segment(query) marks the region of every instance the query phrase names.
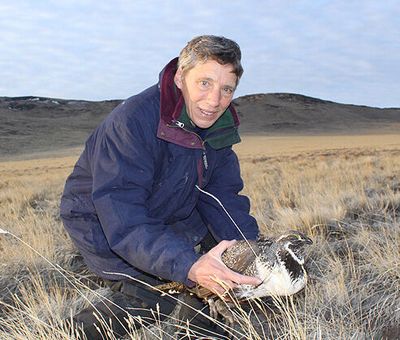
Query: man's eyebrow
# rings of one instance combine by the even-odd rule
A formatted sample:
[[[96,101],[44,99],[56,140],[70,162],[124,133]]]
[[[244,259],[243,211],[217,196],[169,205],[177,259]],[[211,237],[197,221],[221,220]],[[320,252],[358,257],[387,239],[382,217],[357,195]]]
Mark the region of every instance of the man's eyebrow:
[[[210,77],[200,77],[199,80],[215,81],[214,80],[214,79]]]
[[[214,82],[214,79],[210,77],[200,77],[199,80],[200,81],[206,80],[212,82]],[[223,84],[223,87],[227,87],[233,90],[237,89],[236,88],[236,85],[225,84],[224,86]]]

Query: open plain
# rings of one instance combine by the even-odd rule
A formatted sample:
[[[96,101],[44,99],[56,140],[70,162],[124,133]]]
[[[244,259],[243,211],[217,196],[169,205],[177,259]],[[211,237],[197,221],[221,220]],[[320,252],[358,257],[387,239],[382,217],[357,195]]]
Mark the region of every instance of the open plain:
[[[396,130],[396,116],[392,125],[388,119],[382,126],[364,124],[362,129],[329,129],[323,123],[318,133],[305,129],[262,131],[247,131],[242,137],[242,143],[234,147],[241,161],[242,174],[245,184],[244,193],[250,197],[252,204],[252,213],[258,220],[262,233],[273,236],[283,230],[298,229],[310,235],[314,241],[306,260],[310,278],[307,287],[292,299],[276,302],[272,309],[270,299],[253,306],[254,313],[239,312],[237,316],[238,325],[233,334],[233,339],[399,339],[400,318],[400,134]],[[67,144],[57,148],[30,148],[28,142],[23,148],[19,145],[13,146],[14,152],[5,152],[0,163],[0,339],[70,339],[75,337],[67,332],[63,320],[94,301],[106,298],[107,290],[83,266],[78,254],[64,230],[58,215],[59,201],[65,180],[77,159],[85,137],[76,131],[74,136],[81,136],[78,145]],[[160,326],[146,338],[171,339],[169,331]],[[130,338],[141,339],[144,335],[131,329]],[[247,105],[249,98],[237,107]],[[53,132],[51,138],[58,135]]]

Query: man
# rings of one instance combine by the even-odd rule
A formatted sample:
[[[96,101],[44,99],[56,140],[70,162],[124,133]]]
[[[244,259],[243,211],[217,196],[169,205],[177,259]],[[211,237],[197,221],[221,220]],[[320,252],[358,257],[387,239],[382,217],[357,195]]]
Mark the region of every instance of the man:
[[[230,104],[242,73],[240,47],[234,42],[224,37],[200,36],[190,41],[177,58],[171,61],[160,74],[159,83],[121,103],[89,137],[84,150],[66,183],[61,203],[61,217],[66,228],[90,270],[107,281],[118,294],[111,300],[123,308],[135,304],[154,309],[158,301],[163,314],[168,314],[174,306],[173,300],[166,298],[133,280],[127,280],[127,275],[153,285],[169,280],[182,282],[189,286],[197,283],[217,293],[224,293],[226,287],[234,288],[238,283],[256,285],[261,282],[258,278],[243,276],[228,269],[222,262],[220,254],[240,238],[256,239],[259,229],[254,218],[249,215],[249,200],[239,194],[243,187],[237,158],[231,146],[239,142],[237,113]],[[97,330],[93,325],[96,321],[88,310],[75,317],[75,322],[82,325],[86,333],[93,339]],[[241,228],[240,232],[217,203],[209,196],[201,192],[196,186],[216,196]],[[112,318],[118,312],[97,306],[101,316]],[[113,325],[115,331],[123,334],[125,325]],[[196,245],[202,245],[203,255],[195,251]],[[216,245],[209,251],[204,253],[211,245]],[[142,315],[131,310],[131,315]]]

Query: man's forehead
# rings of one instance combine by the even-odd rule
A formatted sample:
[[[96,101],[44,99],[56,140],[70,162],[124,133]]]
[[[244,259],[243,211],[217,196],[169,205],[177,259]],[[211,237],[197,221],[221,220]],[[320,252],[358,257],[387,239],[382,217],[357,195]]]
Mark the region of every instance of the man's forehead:
[[[192,69],[202,69],[212,67],[220,67],[232,71],[230,72],[234,72],[234,68],[233,64],[229,63],[224,64],[220,63],[216,60],[212,59],[210,59],[203,61],[199,61],[194,65]]]
[[[192,68],[187,71],[191,73],[197,77],[201,77],[213,79],[215,76],[219,76],[222,74],[226,78],[228,78],[234,82],[236,82],[237,76],[234,71],[234,68],[232,64],[221,64],[216,61],[212,60],[208,60],[205,62],[199,62]]]

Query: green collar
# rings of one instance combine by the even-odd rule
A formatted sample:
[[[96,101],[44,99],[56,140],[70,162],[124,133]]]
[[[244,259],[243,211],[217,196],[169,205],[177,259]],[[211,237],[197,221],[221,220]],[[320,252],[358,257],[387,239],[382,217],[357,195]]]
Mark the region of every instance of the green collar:
[[[180,116],[179,121],[184,124],[185,129],[194,132],[200,136],[204,142],[207,142],[213,149],[217,150],[226,147],[231,146],[241,141],[238,131],[237,127],[235,126],[233,117],[231,112],[228,108],[222,115],[210,128],[206,129],[201,129],[193,125],[187,113],[186,106],[184,105]]]

